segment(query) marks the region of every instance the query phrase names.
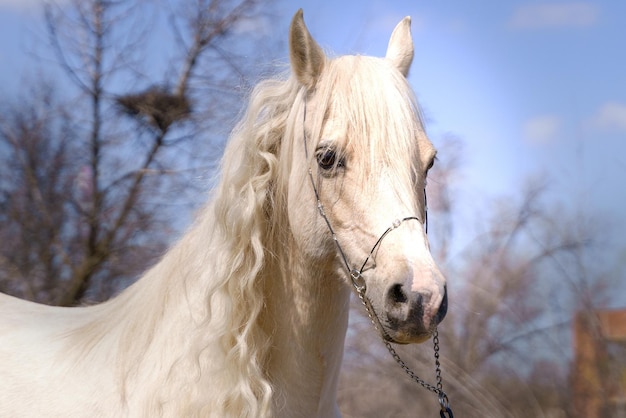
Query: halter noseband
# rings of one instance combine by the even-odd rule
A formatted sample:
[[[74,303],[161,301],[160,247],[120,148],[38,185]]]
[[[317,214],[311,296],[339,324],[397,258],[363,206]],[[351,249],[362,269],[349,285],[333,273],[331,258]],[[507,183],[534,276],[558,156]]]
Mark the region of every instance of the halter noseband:
[[[365,259],[359,270],[351,266],[347,257],[325,212],[313,175],[312,169],[310,164],[305,124],[307,109],[305,91],[304,96],[303,125],[303,137],[305,157],[308,165],[308,175],[315,197],[318,211],[325,222],[341,258],[359,298],[366,309],[367,314],[375,328],[380,332],[386,347],[394,359],[410,378],[426,389],[437,394],[440,407],[440,418],[454,418],[447,395],[443,390],[439,356],[439,346],[438,333],[436,329],[433,334],[433,338],[435,354],[436,385],[432,385],[417,376],[400,357],[390,343],[392,339],[385,330],[370,300],[366,295],[367,285],[362,274],[367,264],[387,234],[401,226],[402,222],[413,220],[421,222],[418,216],[410,216],[400,219],[396,219],[380,236]],[[428,231],[428,223],[426,193],[424,188],[424,227],[426,234]]]

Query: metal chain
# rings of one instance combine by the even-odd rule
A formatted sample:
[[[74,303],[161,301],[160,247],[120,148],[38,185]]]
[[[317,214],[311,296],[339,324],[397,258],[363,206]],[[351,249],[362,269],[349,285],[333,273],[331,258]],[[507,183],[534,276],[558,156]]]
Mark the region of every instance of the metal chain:
[[[438,395],[440,406],[440,418],[454,418],[447,395],[443,390],[439,349],[439,343],[438,332],[436,328],[433,334],[433,338],[435,365],[436,385],[432,385],[421,378],[412,370],[400,356],[387,339],[388,336],[381,323],[368,297],[365,295],[366,287],[365,283],[361,275],[350,274],[358,296],[366,310],[368,316],[375,329],[383,336],[383,342],[392,357],[401,368],[411,379],[424,388]]]

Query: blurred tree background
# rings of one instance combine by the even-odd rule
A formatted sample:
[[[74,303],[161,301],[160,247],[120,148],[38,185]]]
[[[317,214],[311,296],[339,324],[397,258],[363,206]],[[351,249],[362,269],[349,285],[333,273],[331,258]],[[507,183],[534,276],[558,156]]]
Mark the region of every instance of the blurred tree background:
[[[246,86],[258,76],[259,60],[267,62],[277,50],[260,35],[272,17],[271,3],[254,0],[201,0],[172,3],[98,0],[76,1],[45,5],[45,50],[54,52],[47,59],[61,70],[61,80],[38,78],[19,100],[1,102],[0,131],[0,287],[4,292],[35,301],[64,306],[106,300],[133,280],[162,253],[175,234],[187,223],[205,188],[197,179],[207,174],[218,159],[227,130],[237,115]],[[146,67],[147,63],[161,63],[160,73]],[[154,25],[165,26],[152,39]]]
[[[158,258],[190,220],[196,207],[202,202],[229,129],[233,126],[246,92],[277,57],[286,57],[286,43],[271,25],[279,4],[260,0],[189,0],[154,2],[123,0],[77,0],[46,4],[44,48],[50,52],[22,97],[0,99],[0,291],[46,304],[69,306],[106,300],[131,283]],[[550,198],[550,181],[534,177],[523,187],[484,205],[489,209],[467,219],[457,216],[456,198],[462,185],[464,141],[451,136],[432,139],[440,154],[429,180],[429,231],[433,254],[449,279],[450,311],[439,332],[444,384],[457,417],[587,417],[577,405],[572,384],[576,368],[572,332],[576,315],[587,318],[595,345],[608,346],[595,312],[610,300],[612,287],[622,274],[604,260],[603,225],[582,208],[565,207]],[[358,302],[354,300],[339,393],[340,406],[346,417],[437,416],[437,398],[407,378],[386,351]],[[626,416],[611,404],[611,393],[625,391],[623,350],[613,348],[596,357],[593,364],[603,383],[598,385],[606,416]],[[397,348],[405,360],[424,378],[434,383],[434,359],[431,341],[419,346]],[[473,237],[459,242],[460,221],[472,222]],[[620,356],[622,374],[606,372],[609,356]]]

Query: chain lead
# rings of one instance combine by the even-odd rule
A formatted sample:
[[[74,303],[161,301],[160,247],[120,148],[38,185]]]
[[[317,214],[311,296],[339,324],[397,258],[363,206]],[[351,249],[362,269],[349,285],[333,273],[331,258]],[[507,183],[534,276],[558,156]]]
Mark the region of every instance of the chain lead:
[[[443,390],[439,349],[439,341],[437,328],[433,334],[433,338],[435,365],[436,385],[434,386],[418,376],[403,360],[388,340],[388,335],[385,331],[369,300],[365,294],[365,288],[359,288],[355,283],[354,286],[357,291],[358,296],[365,308],[368,316],[374,327],[383,337],[383,342],[392,357],[400,367],[411,379],[424,388],[438,395],[438,399],[440,406],[440,418],[454,418],[453,414],[447,394]]]
[[[424,388],[438,395],[439,402],[441,407],[440,414],[442,418],[453,418],[447,395],[443,390],[443,386],[441,372],[441,366],[439,358],[439,344],[438,331],[434,330],[433,337],[434,351],[435,361],[436,385],[433,385],[420,378],[404,361],[393,347],[389,341],[387,341],[388,336],[385,331],[369,300],[365,294],[365,289],[362,290],[354,284],[358,296],[365,308],[368,316],[374,327],[383,337],[383,342],[392,357],[401,368],[411,379]]]

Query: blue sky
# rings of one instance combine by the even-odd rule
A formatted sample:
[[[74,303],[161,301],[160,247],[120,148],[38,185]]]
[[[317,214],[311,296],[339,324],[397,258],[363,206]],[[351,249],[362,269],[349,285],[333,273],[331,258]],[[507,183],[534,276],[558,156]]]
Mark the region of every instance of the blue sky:
[[[410,78],[428,121],[427,129],[435,143],[446,134],[457,135],[465,144],[463,172],[458,187],[461,205],[469,207],[464,216],[474,216],[482,204],[497,196],[515,196],[529,176],[546,177],[553,200],[565,205],[582,205],[586,214],[611,225],[615,254],[626,260],[626,173],[626,27],[626,2],[609,0],[585,1],[463,1],[334,1],[304,0],[299,2],[283,0],[281,22],[272,22],[270,30],[287,33],[288,21],[297,8],[303,7],[308,27],[320,44],[336,54],[353,53],[384,55],[390,32],[403,16],[410,15],[416,52]],[[37,19],[39,0],[0,0],[0,94],[11,94],[23,74]]]

